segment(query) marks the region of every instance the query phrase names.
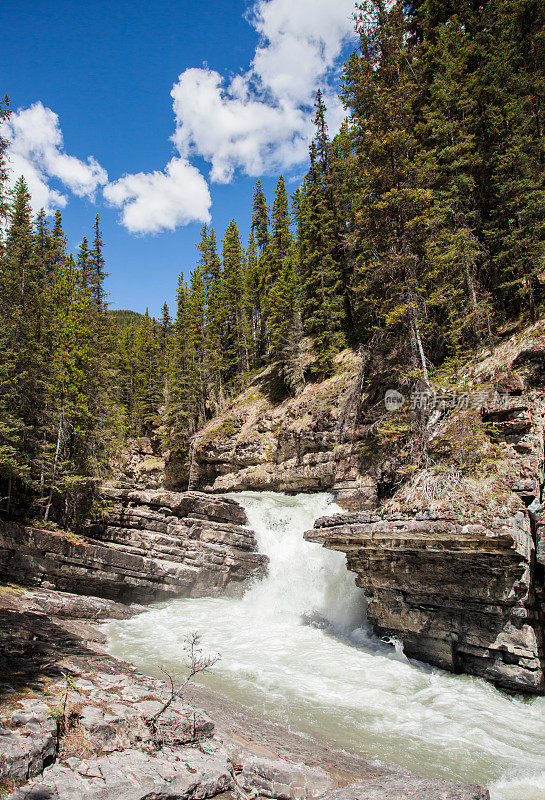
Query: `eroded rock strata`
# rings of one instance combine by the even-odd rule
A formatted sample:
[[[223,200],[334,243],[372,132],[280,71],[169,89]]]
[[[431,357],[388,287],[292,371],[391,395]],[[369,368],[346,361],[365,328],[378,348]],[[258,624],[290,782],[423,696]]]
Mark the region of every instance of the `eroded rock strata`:
[[[507,342],[494,355],[473,364],[464,377],[478,404],[478,415],[472,419],[464,410],[443,411],[430,429],[430,439],[444,437],[451,451],[460,440],[477,464],[473,475],[463,476],[452,463],[443,464],[441,471],[421,471],[392,497],[375,509],[319,520],[305,538],[346,553],[347,564],[368,599],[368,618],[379,634],[392,634],[402,640],[406,655],[452,671],[480,676],[508,690],[545,693],[545,589],[544,570],[545,512],[542,507],[544,474],[544,395],[545,343],[539,329],[525,339]]]
[[[411,516],[358,513],[319,519],[314,530],[306,534],[307,539],[346,553],[348,568],[356,574],[356,582],[365,592],[368,602],[367,617],[379,634],[395,635],[402,640],[405,654],[452,671],[477,675],[511,690],[541,693],[545,690],[544,676],[543,623],[541,598],[536,596],[531,565],[533,546],[528,518],[522,513],[487,526],[465,520],[461,514],[447,513]]]
[[[109,505],[105,522],[90,525],[82,536],[5,521],[0,522],[0,572],[4,578],[26,585],[43,586],[86,595],[97,595],[115,600],[142,602],[181,595],[197,596],[240,592],[249,580],[263,574],[267,558],[257,553],[254,533],[245,526],[247,521],[243,509],[232,500],[206,496],[198,492],[174,493],[162,490],[136,491],[125,489],[106,488],[102,491]]]
[[[355,427],[355,412],[361,397],[360,375],[362,360],[352,350],[345,350],[336,357],[336,374],[328,379],[307,385],[299,396],[278,398],[274,390],[274,372],[270,367],[258,374],[248,389],[222,414],[208,423],[195,437],[189,454],[165,453],[165,485],[174,488],[190,488],[213,492],[240,491],[244,490],[298,492],[333,491],[340,501],[353,508],[370,507],[376,505],[377,481],[375,468],[368,469],[358,450],[364,431]]]

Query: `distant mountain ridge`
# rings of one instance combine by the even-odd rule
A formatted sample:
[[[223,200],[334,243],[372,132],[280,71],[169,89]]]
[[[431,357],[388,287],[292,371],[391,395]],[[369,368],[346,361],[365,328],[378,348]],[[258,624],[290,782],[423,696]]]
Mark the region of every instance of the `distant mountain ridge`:
[[[141,323],[144,318],[144,315],[131,310],[109,309],[108,312],[111,317],[113,317],[120,329],[124,329],[133,324],[137,325]]]

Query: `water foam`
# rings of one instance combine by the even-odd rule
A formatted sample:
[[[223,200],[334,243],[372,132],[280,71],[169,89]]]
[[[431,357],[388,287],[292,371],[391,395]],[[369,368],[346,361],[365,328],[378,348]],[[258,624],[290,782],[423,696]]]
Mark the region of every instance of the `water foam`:
[[[365,600],[345,567],[344,556],[303,540],[302,535],[319,516],[340,512],[327,494],[287,496],[277,493],[246,493],[231,495],[246,508],[250,527],[256,532],[259,549],[270,557],[268,576],[250,588],[242,599],[212,598],[175,600],[158,605],[142,615],[108,625],[111,652],[130,659],[150,674],[158,674],[160,665],[175,673],[180,667],[184,634],[192,630],[200,630],[209,649],[222,652],[222,660],[206,678],[207,686],[303,733],[317,735],[411,769],[418,774],[485,783],[490,786],[492,800],[542,800],[545,796],[545,698],[523,700],[505,695],[479,679],[453,675],[407,661],[398,642],[379,642],[370,634],[365,621]]]

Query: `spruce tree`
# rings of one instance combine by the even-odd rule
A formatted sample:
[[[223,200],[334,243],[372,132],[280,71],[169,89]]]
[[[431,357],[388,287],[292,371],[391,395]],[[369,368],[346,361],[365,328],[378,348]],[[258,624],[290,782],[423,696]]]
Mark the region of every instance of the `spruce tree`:
[[[158,327],[146,308],[143,322],[136,329],[134,340],[135,375],[134,380],[134,405],[137,431],[138,435],[149,433],[163,399],[163,386],[161,366],[161,354]]]
[[[18,432],[19,462],[24,466],[25,488],[32,488],[37,477],[41,440],[40,434],[44,411],[44,391],[47,378],[47,362],[44,357],[43,332],[44,285],[35,247],[35,233],[31,218],[30,197],[24,178],[20,178],[15,185],[13,205],[10,210],[9,222],[0,278],[0,319],[3,332],[3,345],[6,360],[3,371],[7,381],[12,380],[15,391],[10,404],[12,417]]]
[[[358,27],[360,52],[352,55],[345,70],[343,99],[350,111],[355,141],[354,169],[358,177],[355,213],[359,220],[357,245],[359,256],[356,268],[358,325],[361,337],[371,339],[383,358],[391,359],[394,352],[404,365],[419,373],[425,385],[429,380],[426,336],[428,329],[429,266],[426,257],[426,243],[437,222],[434,212],[434,193],[428,189],[427,166],[417,140],[415,112],[420,91],[414,67],[414,53],[402,7],[398,4],[387,8],[383,0],[374,0],[371,4],[359,5]],[[313,183],[319,182],[317,173]]]
[[[335,224],[325,190],[321,165],[317,158],[317,147],[314,141],[310,150],[311,168],[297,203],[297,210],[301,232],[299,273],[301,277],[304,327],[313,339],[317,371],[323,374],[331,373],[333,366],[333,357],[342,347],[345,341],[343,326],[345,320],[341,269],[334,256],[332,244],[335,228]]]
[[[499,284],[503,317],[523,310],[532,322],[536,320],[540,280],[545,262],[545,73],[543,67],[545,56],[545,10],[541,2],[495,3],[487,12],[487,26],[489,53],[484,80],[489,92],[488,121],[493,134],[489,139],[490,184],[491,206],[485,225],[486,242],[492,256],[493,272]]]
[[[187,455],[189,438],[193,432],[193,410],[191,406],[191,390],[187,379],[189,372],[189,352],[187,335],[188,321],[188,290],[181,273],[179,277],[177,293],[177,307],[172,336],[167,385],[166,408],[166,420],[167,436],[165,440],[165,444],[172,454]]]
[[[268,256],[266,281],[267,291],[271,290],[283,268],[284,261],[290,250],[293,238],[290,226],[291,222],[289,211],[289,202],[283,176],[279,177],[276,188],[272,211],[272,226],[269,258]]]
[[[8,142],[4,137],[0,136],[0,259],[2,256],[4,234],[7,220],[8,212],[7,182],[8,176],[8,166],[6,153],[8,146]],[[9,100],[6,95],[0,102],[0,125],[8,119],[10,115]]]
[[[164,354],[166,353],[168,348],[168,343],[172,328],[172,319],[169,307],[166,301],[163,304],[160,324],[161,326],[161,348]]]
[[[103,284],[106,277],[105,268],[105,260],[103,254],[103,243],[98,212],[95,217],[93,241],[90,252],[90,278],[89,285],[92,298],[99,307],[105,306],[105,296]]]
[[[245,254],[244,289],[243,301],[244,321],[244,337],[248,363],[253,368],[258,366],[262,363],[265,351],[265,324],[263,302],[264,291],[263,272],[253,231],[251,230],[248,244]]]
[[[214,230],[205,224],[201,232],[201,239],[197,246],[200,256],[198,264],[201,268],[206,294],[205,345],[208,391],[209,400],[214,411],[218,411],[224,403],[223,376],[222,335],[225,321],[225,309],[223,303],[222,270],[221,262],[217,252],[217,246]]]
[[[48,520],[53,504],[58,506],[57,513],[62,515],[65,526],[78,526],[88,510],[94,474],[93,453],[93,433],[94,423],[88,379],[92,341],[87,310],[88,296],[81,282],[81,277],[72,256],[68,256],[63,265],[57,263],[52,279],[51,295],[52,305],[51,333],[52,341],[52,355],[48,388],[49,421],[52,444],[45,483],[48,488],[44,518]]]
[[[221,340],[222,362],[222,370],[225,384],[233,388],[238,385],[238,378],[245,368],[244,351],[243,320],[243,280],[242,249],[238,228],[234,219],[229,224],[224,234],[222,253],[222,303],[225,314]]]
[[[90,289],[92,284],[92,274],[93,268],[90,251],[88,245],[88,241],[86,237],[84,237],[79,248],[77,256],[77,266],[80,272],[82,285],[84,289]]]
[[[49,237],[49,242],[47,250],[47,270],[50,275],[54,276],[56,272],[61,270],[64,266],[67,255],[67,239],[63,229],[62,216],[61,212],[58,208],[55,212],[53,228]]]
[[[256,317],[253,321],[255,346],[258,360],[261,363],[265,357],[267,349],[266,314],[267,314],[266,289],[268,262],[270,251],[269,212],[261,183],[259,180],[254,189],[250,238],[247,255],[248,263],[248,291],[251,295]]]

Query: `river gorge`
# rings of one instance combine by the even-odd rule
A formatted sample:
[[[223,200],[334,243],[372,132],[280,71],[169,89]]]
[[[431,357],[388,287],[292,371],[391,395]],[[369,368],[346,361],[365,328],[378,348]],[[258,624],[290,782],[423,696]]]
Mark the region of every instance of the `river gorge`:
[[[244,492],[227,495],[245,508],[249,526],[255,533],[259,552],[269,557],[268,575],[257,578],[241,598],[215,597],[173,599],[162,602],[129,619],[106,624],[110,653],[131,661],[145,673],[161,678],[161,670],[182,675],[183,641],[189,631],[202,631],[205,648],[221,654],[221,660],[201,680],[210,690],[290,729],[325,740],[352,751],[362,751],[384,763],[396,764],[419,775],[486,784],[492,800],[541,800],[545,795],[545,697],[527,699],[502,692],[480,678],[453,675],[405,657],[398,642],[376,639],[365,622],[365,597],[346,568],[344,556],[302,539],[318,517],[343,512],[327,494],[286,495],[272,492]]]

